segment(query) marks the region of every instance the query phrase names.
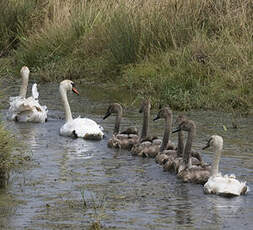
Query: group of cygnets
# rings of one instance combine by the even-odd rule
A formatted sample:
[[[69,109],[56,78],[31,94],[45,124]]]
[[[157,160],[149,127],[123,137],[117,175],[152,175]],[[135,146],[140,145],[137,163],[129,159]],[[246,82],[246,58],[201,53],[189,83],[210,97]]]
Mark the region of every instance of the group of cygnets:
[[[168,106],[160,109],[157,115],[153,120],[164,119],[165,123],[164,128],[164,132],[162,140],[155,136],[149,136],[149,129],[150,111],[151,105],[149,99],[144,99],[139,112],[143,114],[143,122],[141,132],[139,136],[136,128],[129,128],[124,131],[120,131],[120,125],[123,114],[122,106],[118,103],[114,103],[109,106],[106,113],[103,118],[104,120],[112,114],[116,114],[115,124],[112,137],[108,140],[108,147],[112,148],[125,149],[131,151],[132,155],[154,158],[157,163],[163,166],[164,170],[174,173],[185,182],[203,184],[205,193],[216,194],[226,196],[236,196],[245,194],[249,191],[249,187],[243,182],[237,181],[234,175],[222,175],[219,171],[219,163],[223,147],[223,137],[216,135],[212,135],[204,148],[213,147],[215,153],[213,163],[210,165],[204,162],[198,152],[192,150],[192,145],[196,132],[196,127],[195,122],[181,115],[176,120],[177,128],[172,132],[172,111]],[[30,71],[27,66],[23,66],[20,71],[22,80],[19,96],[10,98],[10,107],[7,115],[7,119],[19,122],[46,122],[48,110],[46,106],[40,106],[38,99],[39,95],[36,83],[32,87],[32,96],[27,98],[26,97]],[[77,118],[73,119],[67,97],[67,92],[72,91],[77,94],[79,94],[74,84],[71,80],[65,80],[60,83],[59,89],[64,108],[66,122],[60,129],[60,135],[65,136],[77,137],[94,140],[100,140],[104,137],[103,128],[94,121],[88,118]],[[170,140],[171,133],[178,133],[178,139],[177,146],[173,145]],[[184,143],[184,131],[188,134],[186,143]]]

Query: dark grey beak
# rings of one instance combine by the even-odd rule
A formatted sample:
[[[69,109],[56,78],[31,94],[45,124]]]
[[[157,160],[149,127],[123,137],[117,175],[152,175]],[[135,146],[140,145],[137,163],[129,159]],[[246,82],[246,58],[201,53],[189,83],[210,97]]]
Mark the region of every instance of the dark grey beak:
[[[112,114],[109,112],[107,112],[103,118],[103,120],[104,120]]]
[[[210,147],[211,138],[210,138],[207,143],[206,146],[203,147],[202,150],[207,149],[209,147]]]
[[[155,121],[159,119],[161,118],[158,116],[157,116],[152,120]]]
[[[209,141],[206,145],[207,146],[205,146],[201,149],[204,150],[210,147]]]
[[[176,129],[171,132],[174,133],[181,131],[181,128],[179,127],[177,128]]]

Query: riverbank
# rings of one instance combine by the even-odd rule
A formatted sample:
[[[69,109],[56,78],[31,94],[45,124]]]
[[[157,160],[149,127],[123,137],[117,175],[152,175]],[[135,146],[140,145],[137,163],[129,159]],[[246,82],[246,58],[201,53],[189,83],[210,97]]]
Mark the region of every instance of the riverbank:
[[[6,130],[0,122],[0,189],[6,182],[7,174],[10,168],[12,168],[15,163],[13,157],[11,153],[13,149],[14,139],[10,134],[10,133],[6,131]]]
[[[8,76],[18,76],[21,65],[27,65],[31,69],[32,77],[42,81],[58,81],[66,78],[83,80],[97,84],[104,84],[111,88],[123,87],[128,89],[129,94],[139,96],[150,96],[155,104],[168,104],[175,110],[206,109],[247,112],[253,109],[253,64],[252,46],[253,23],[252,17],[253,9],[251,1],[236,1],[232,0],[210,1],[193,0],[183,1],[177,0],[162,2],[153,0],[143,1],[82,1],[65,1],[54,0],[49,2],[44,0],[38,1],[21,1],[13,0],[0,9],[1,13],[0,38],[0,74]]]
[[[5,118],[4,119],[5,114],[1,112],[0,117],[0,189],[6,185],[8,183],[9,173],[11,169],[16,169],[20,167],[18,166],[23,166],[25,161],[30,160],[30,156],[26,154],[27,150],[27,147],[23,144],[25,143],[20,142],[17,138],[10,130],[7,123],[4,122]],[[6,96],[8,93],[8,88],[4,87],[1,84],[0,91],[0,109],[2,110],[4,108],[8,105],[8,96]],[[4,83],[2,78],[3,78],[0,74],[0,84]]]

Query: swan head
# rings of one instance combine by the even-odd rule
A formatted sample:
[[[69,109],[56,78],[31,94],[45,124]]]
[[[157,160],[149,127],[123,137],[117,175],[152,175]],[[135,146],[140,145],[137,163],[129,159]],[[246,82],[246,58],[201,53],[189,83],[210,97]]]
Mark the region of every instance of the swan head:
[[[223,147],[223,138],[221,136],[217,135],[212,135],[205,146],[202,148],[203,150],[207,148],[212,147],[215,149],[222,149]]]
[[[181,114],[182,115],[178,115],[178,116],[175,123],[179,125],[180,124],[184,121],[187,120],[187,117]]]
[[[123,112],[122,106],[118,103],[114,103],[112,104],[108,107],[108,108],[106,113],[103,118],[103,120],[104,120],[112,114],[115,113],[121,115],[122,115],[122,110]]]
[[[69,80],[65,80],[61,82],[60,85],[60,90],[68,91],[72,91],[76,94],[79,95],[79,93],[75,87],[75,85],[73,81]]]
[[[160,109],[157,115],[153,120],[153,121],[163,118],[170,118],[172,116],[172,112],[169,107],[165,107],[161,109]]]
[[[23,66],[20,71],[20,73],[23,79],[27,79],[28,81],[29,77],[30,71],[28,67],[27,66]]]
[[[148,111],[152,108],[151,107],[150,99],[147,98],[146,100],[145,98],[139,110],[139,113],[143,113],[144,111]]]
[[[185,131],[190,132],[188,131],[196,130],[196,126],[195,122],[191,120],[187,120],[185,117],[184,119],[182,119],[180,124],[178,126],[172,133],[175,133],[181,131]]]

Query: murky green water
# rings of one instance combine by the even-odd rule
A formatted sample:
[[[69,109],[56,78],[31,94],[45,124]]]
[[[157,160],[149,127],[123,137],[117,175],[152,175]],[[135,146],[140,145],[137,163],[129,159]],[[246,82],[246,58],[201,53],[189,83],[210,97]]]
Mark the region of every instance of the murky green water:
[[[184,184],[173,175],[163,171],[153,160],[134,157],[127,151],[117,151],[107,148],[107,142],[112,133],[114,117],[110,117],[102,123],[106,133],[106,138],[99,142],[67,138],[59,136],[59,129],[64,122],[64,116],[57,85],[49,84],[39,86],[41,104],[46,104],[49,109],[49,118],[46,124],[23,124],[6,121],[6,126],[27,144],[28,149],[31,153],[32,159],[25,167],[11,173],[8,186],[0,191],[0,229],[87,229],[93,223],[99,221],[104,229],[223,229],[251,229],[253,225],[253,198],[252,191],[246,196],[229,199],[211,195],[204,195],[200,185]],[[193,146],[198,150],[205,144],[208,137],[213,134],[221,134],[224,138],[224,152],[220,166],[222,173],[235,173],[239,179],[248,181],[249,186],[253,189],[253,131],[253,117],[241,118],[237,120],[239,129],[231,129],[231,115],[212,112],[189,112],[186,114],[198,124],[197,137]],[[82,96],[69,95],[69,99],[74,115],[81,115],[100,121],[108,105],[112,101],[106,91],[96,90],[89,87],[79,88]],[[137,124],[140,128],[141,118],[136,109],[128,109],[122,126]],[[163,131],[163,120],[152,124],[152,133],[161,135]],[[203,158],[210,162],[212,158],[211,152],[204,152]],[[13,86],[12,96],[19,91]],[[222,125],[226,125],[227,131],[223,130]],[[176,135],[172,138],[176,142]],[[124,94],[125,99],[129,96]],[[156,112],[154,108],[152,115]],[[114,97],[119,98],[120,94]]]

